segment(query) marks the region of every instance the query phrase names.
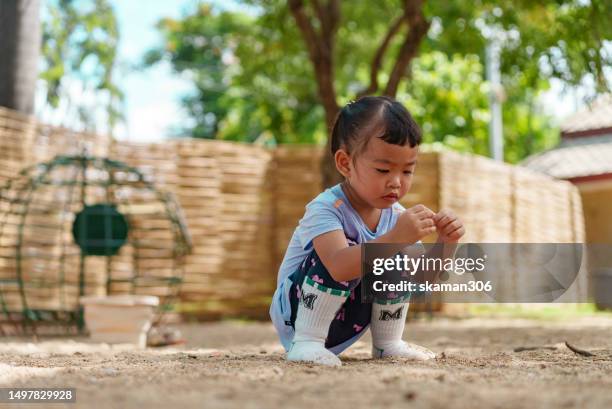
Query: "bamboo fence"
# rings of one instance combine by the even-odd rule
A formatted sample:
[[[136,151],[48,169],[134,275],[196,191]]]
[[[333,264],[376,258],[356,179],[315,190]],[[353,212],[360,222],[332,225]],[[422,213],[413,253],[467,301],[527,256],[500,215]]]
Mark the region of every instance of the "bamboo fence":
[[[20,168],[86,147],[90,154],[109,157],[137,167],[161,188],[174,194],[182,208],[193,244],[193,251],[186,258],[179,311],[200,317],[213,318],[232,316],[265,317],[275,285],[277,271],[292,233],[303,214],[305,205],[321,191],[320,162],[323,155],[322,148],[310,146],[284,146],[273,149],[233,142],[192,139],[169,140],[161,143],[137,144],[38,124],[32,119],[0,108],[0,183],[16,175]],[[584,227],[580,197],[575,186],[524,169],[472,155],[443,151],[420,153],[413,186],[402,202],[406,207],[421,203],[436,211],[442,208],[452,209],[463,219],[467,232],[463,241],[500,243],[515,242],[585,242]],[[9,249],[0,245],[0,275],[9,276],[13,267]],[[159,269],[153,249],[151,257],[144,268]],[[112,294],[126,292],[127,288],[117,285],[109,289]],[[118,261],[116,274],[130,274],[123,266]],[[51,300],[59,294],[46,294],[44,300]],[[91,292],[97,293],[105,290],[95,285]],[[586,291],[586,283],[580,283],[578,291]],[[158,240],[169,240],[160,230]],[[5,288],[3,292],[17,294]],[[99,277],[91,282],[100,283]],[[44,268],[38,272],[44,276]]]

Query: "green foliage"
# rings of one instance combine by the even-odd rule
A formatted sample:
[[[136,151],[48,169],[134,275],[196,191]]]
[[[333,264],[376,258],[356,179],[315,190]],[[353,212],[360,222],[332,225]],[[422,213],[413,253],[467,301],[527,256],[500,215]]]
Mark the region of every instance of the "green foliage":
[[[404,85],[398,94],[398,99],[404,103],[423,129],[425,143],[440,143],[455,150],[485,155],[489,154],[488,138],[490,117],[488,97],[489,89],[488,84],[483,80],[484,68],[478,56],[473,54],[463,56],[458,54],[448,57],[441,52],[430,52],[423,55],[414,62],[411,80]],[[508,98],[504,105],[504,118],[505,160],[513,164],[532,153],[553,147],[558,140],[558,130],[550,125],[550,121],[535,104],[536,92],[526,86],[526,79],[524,75],[519,75],[514,78],[515,82],[507,81],[505,90]]]
[[[123,94],[113,78],[119,34],[117,20],[109,1],[103,0],[76,1],[72,0],[55,0],[47,2],[43,15],[43,33],[42,52],[44,59],[44,68],[39,76],[46,84],[46,101],[49,107],[57,109],[62,101],[75,106],[80,122],[87,128],[94,128],[96,110],[72,100],[69,94],[67,83],[77,80],[82,86],[82,91],[92,93],[102,98],[107,121],[111,130],[118,121],[123,119],[122,110]]]
[[[609,88],[602,69],[610,63],[610,56],[605,53],[602,40],[612,38],[606,19],[610,7],[607,1],[543,1],[478,0],[474,2],[452,1],[426,3],[425,13],[432,26],[396,97],[407,105],[424,128],[427,142],[438,142],[458,150],[488,154],[488,85],[484,78],[484,52],[487,36],[495,32],[502,40],[502,80],[507,98],[503,107],[506,161],[516,162],[528,155],[556,144],[558,133],[536,102],[539,93],[547,89],[549,78],[558,78],[569,84],[578,84],[586,77],[595,77],[599,92]],[[162,59],[168,60],[177,72],[188,73],[193,80],[197,91],[183,102],[197,126],[183,129],[184,134],[200,137],[253,141],[257,139],[279,143],[323,143],[327,136],[323,110],[319,102],[313,68],[304,43],[285,1],[277,0],[242,1],[256,12],[249,14],[217,10],[206,4],[179,20],[162,20],[160,27],[166,45],[147,54],[146,63],[153,64]],[[340,105],[352,99],[369,84],[371,61],[390,24],[403,13],[398,0],[384,0],[376,2],[342,2],[342,19],[337,33],[334,52],[336,93]],[[378,76],[379,84],[385,84],[403,39],[405,27],[391,43]],[[306,1],[308,14],[313,15],[312,7]]]
[[[195,137],[253,141],[258,138],[281,142],[314,142],[325,138],[325,134],[320,128],[320,119],[323,114],[314,92],[314,84],[307,57],[296,33],[286,37],[280,32],[286,27],[273,16],[262,16],[258,18],[240,13],[214,11],[210,5],[202,4],[193,13],[180,20],[163,19],[158,26],[165,39],[164,47],[150,51],[145,55],[144,64],[151,65],[165,59],[169,61],[176,72],[193,78],[195,92],[185,97],[183,103],[188,112],[196,121],[195,127],[181,131]]]
[[[411,80],[398,92],[398,99],[404,103],[423,129],[425,142],[440,142],[456,150],[487,154],[488,128],[489,118],[487,88],[482,79],[483,67],[477,55],[461,56],[457,54],[449,58],[441,52],[431,52],[420,57],[413,66]]]
[[[436,27],[424,44],[423,51],[436,50],[450,55],[455,53],[484,55],[485,36],[493,29],[501,35],[503,43],[502,70],[506,78],[519,74],[525,76],[529,86],[536,88],[551,78],[557,78],[571,85],[578,85],[587,77],[594,79],[597,93],[610,91],[610,85],[605,77],[604,67],[612,65],[612,55],[604,48],[604,42],[612,40],[612,27],[609,23],[609,17],[612,13],[612,3],[608,0],[548,0],[544,1],[516,0],[479,0],[472,2],[453,1],[445,2],[428,2],[426,10],[429,17],[436,21]]]
[[[230,52],[232,39],[241,27],[241,17],[226,13],[211,19],[211,7],[204,5],[197,9],[195,13],[181,21],[166,19],[159,22],[158,27],[164,35],[166,42],[164,49],[150,50],[145,57],[145,65],[152,65],[169,54],[173,69],[179,73],[187,72],[197,88],[197,94],[184,97],[183,102],[191,116],[199,119],[196,125],[191,131],[195,137],[212,138],[218,133],[219,120],[229,112],[223,97],[229,92],[224,55]]]

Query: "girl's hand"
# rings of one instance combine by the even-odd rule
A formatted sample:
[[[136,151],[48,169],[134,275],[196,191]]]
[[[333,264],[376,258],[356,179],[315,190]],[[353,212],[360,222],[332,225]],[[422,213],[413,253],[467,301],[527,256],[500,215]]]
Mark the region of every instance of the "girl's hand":
[[[435,224],[433,218],[435,213],[423,205],[420,204],[404,210],[399,216],[396,224],[393,229],[393,233],[398,243],[414,243],[426,236],[435,232],[436,230]]]
[[[465,234],[465,229],[460,219],[450,210],[443,209],[433,216],[433,218],[438,234],[438,242],[447,243],[457,243],[461,237]]]

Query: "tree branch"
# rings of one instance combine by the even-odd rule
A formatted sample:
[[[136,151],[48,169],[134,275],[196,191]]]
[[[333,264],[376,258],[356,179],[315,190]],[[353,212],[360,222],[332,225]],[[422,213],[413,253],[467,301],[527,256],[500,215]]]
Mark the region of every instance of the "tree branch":
[[[399,83],[404,75],[407,67],[411,61],[416,55],[421,42],[429,29],[431,23],[427,21],[422,11],[422,4],[424,0],[404,0],[404,16],[409,28],[404,41],[401,47],[384,92],[385,95],[395,97]]]
[[[322,38],[328,38],[332,41],[329,43],[333,45],[333,39],[337,30],[339,21],[340,11],[340,0],[329,0],[324,8],[319,0],[311,0],[317,16],[321,23],[321,29]]]
[[[321,23],[321,33],[317,33],[311,21],[305,12],[303,0],[288,0],[290,10],[293,15],[305,41],[313,67],[319,96],[324,109],[327,129],[330,133],[336,116],[340,109],[337,103],[334,82],[334,70],[333,53],[334,39],[340,19],[340,9],[339,0],[328,0],[326,13],[318,0],[313,0],[316,15]],[[328,136],[326,155],[321,163],[322,181],[324,187],[328,187],[340,181],[340,174],[336,171],[329,147],[332,139]]]
[[[318,93],[325,110],[327,127],[331,128],[335,116],[339,108],[337,104],[334,85],[333,68],[333,35],[338,24],[339,16],[339,10],[333,19],[329,16],[324,18],[329,19],[328,22],[329,35],[322,34],[318,34],[309,18],[306,14],[304,8],[303,0],[289,0],[289,7],[305,40],[314,69],[318,89]],[[322,10],[322,6],[316,1],[314,7]],[[334,5],[330,3],[328,6],[338,9],[338,4]],[[337,0],[329,0],[335,3]]]
[[[289,0],[289,7],[303,36],[312,61],[319,58],[321,46],[321,41],[309,19],[304,11],[302,0]]]
[[[400,29],[405,20],[405,16],[403,15],[397,19],[389,29],[385,37],[377,50],[373,60],[372,59],[370,74],[370,82],[369,86],[361,91],[357,93],[357,98],[374,93],[378,90],[378,74],[382,65],[382,61],[385,53],[392,39]]]
[[[329,22],[327,14],[319,1],[320,0],[311,0],[315,11],[316,15],[321,23],[321,32],[323,39],[329,35]]]
[[[340,18],[340,0],[329,0],[327,7],[327,13],[329,17],[330,21],[330,33],[332,38],[335,37],[339,24]]]

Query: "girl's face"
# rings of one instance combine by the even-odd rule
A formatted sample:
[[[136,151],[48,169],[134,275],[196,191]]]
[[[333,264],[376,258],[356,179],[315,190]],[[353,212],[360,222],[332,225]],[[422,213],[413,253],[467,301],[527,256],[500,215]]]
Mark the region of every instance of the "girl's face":
[[[387,143],[375,136],[369,140],[365,150],[354,160],[343,150],[336,151],[336,164],[339,170],[345,177],[351,188],[365,204],[370,207],[379,209],[388,208],[400,199],[410,190],[418,152],[418,146],[412,147],[408,145],[402,146]]]

